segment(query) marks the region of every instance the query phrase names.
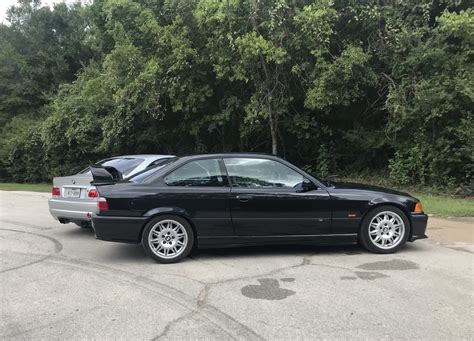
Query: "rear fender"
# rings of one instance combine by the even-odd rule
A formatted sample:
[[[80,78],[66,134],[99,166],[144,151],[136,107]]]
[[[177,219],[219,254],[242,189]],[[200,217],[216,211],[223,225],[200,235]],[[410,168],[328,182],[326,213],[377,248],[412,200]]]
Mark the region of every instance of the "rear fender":
[[[144,229],[147,223],[153,218],[160,215],[175,215],[183,218],[188,221],[188,222],[191,226],[193,230],[195,238],[197,235],[197,233],[194,225],[188,212],[185,210],[178,207],[161,207],[159,208],[155,208],[150,210],[146,212],[143,216],[148,218],[145,223],[144,223],[140,232],[140,240],[141,240],[143,232]]]
[[[142,216],[147,217],[152,217],[156,215],[165,215],[163,214],[172,215],[176,215],[184,217],[188,219],[190,219],[190,217],[189,213],[185,210],[178,207],[158,207],[160,208],[155,208],[148,211]]]

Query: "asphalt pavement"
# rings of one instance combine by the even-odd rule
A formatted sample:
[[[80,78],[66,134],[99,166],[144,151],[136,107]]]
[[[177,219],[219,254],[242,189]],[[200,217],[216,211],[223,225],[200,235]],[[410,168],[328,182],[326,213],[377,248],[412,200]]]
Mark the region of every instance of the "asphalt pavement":
[[[399,253],[388,255],[373,255],[356,246],[321,247],[311,246],[275,246],[203,250],[195,251],[181,263],[166,265],[156,263],[144,255],[141,246],[106,242],[95,239],[93,230],[80,228],[73,224],[63,225],[53,220],[47,209],[48,193],[0,192],[0,276],[1,296],[0,339],[111,339],[187,339],[238,340],[391,339],[420,339],[433,340],[472,339],[474,334],[474,245],[472,241],[474,223],[473,219],[455,220],[431,219],[427,234],[433,233],[435,238],[408,243]],[[464,232],[456,234],[457,226]]]

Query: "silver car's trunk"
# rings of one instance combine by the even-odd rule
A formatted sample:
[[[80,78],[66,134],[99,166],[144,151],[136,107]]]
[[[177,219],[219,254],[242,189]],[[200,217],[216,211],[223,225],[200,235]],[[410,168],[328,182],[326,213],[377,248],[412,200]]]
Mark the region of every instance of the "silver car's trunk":
[[[94,186],[91,186],[92,176],[90,172],[83,174],[78,174],[70,176],[64,177],[55,177],[53,180],[53,186],[60,188],[60,198],[91,200],[88,196],[88,191]]]

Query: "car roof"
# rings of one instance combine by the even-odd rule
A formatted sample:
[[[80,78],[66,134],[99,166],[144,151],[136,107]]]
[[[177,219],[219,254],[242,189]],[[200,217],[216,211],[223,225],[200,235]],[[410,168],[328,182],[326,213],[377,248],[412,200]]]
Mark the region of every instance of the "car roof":
[[[180,159],[189,160],[195,159],[210,158],[215,158],[236,157],[248,157],[252,158],[259,157],[270,159],[280,159],[279,157],[274,155],[262,153],[246,152],[245,153],[241,152],[230,152],[226,153],[217,153],[188,155],[186,156],[180,157]]]
[[[113,156],[108,159],[123,158],[137,158],[144,159],[145,161],[149,160],[153,160],[163,158],[169,158],[174,157],[174,155],[156,154],[135,154],[131,155],[123,155]]]

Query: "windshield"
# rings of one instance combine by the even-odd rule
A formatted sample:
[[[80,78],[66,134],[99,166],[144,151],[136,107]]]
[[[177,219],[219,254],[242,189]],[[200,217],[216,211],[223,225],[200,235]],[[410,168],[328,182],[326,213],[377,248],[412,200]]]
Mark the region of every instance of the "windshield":
[[[162,162],[156,162],[150,166],[146,169],[134,175],[127,179],[127,181],[129,181],[137,183],[141,183],[145,182],[163,168],[179,159],[180,158],[174,157],[166,159],[160,161]]]
[[[102,167],[107,166],[113,167],[119,171],[122,175],[124,177],[131,172],[144,161],[144,159],[138,158],[112,158],[110,159],[106,159],[98,162],[94,166],[98,167]],[[90,170],[88,168],[83,170],[80,174],[89,174]]]

